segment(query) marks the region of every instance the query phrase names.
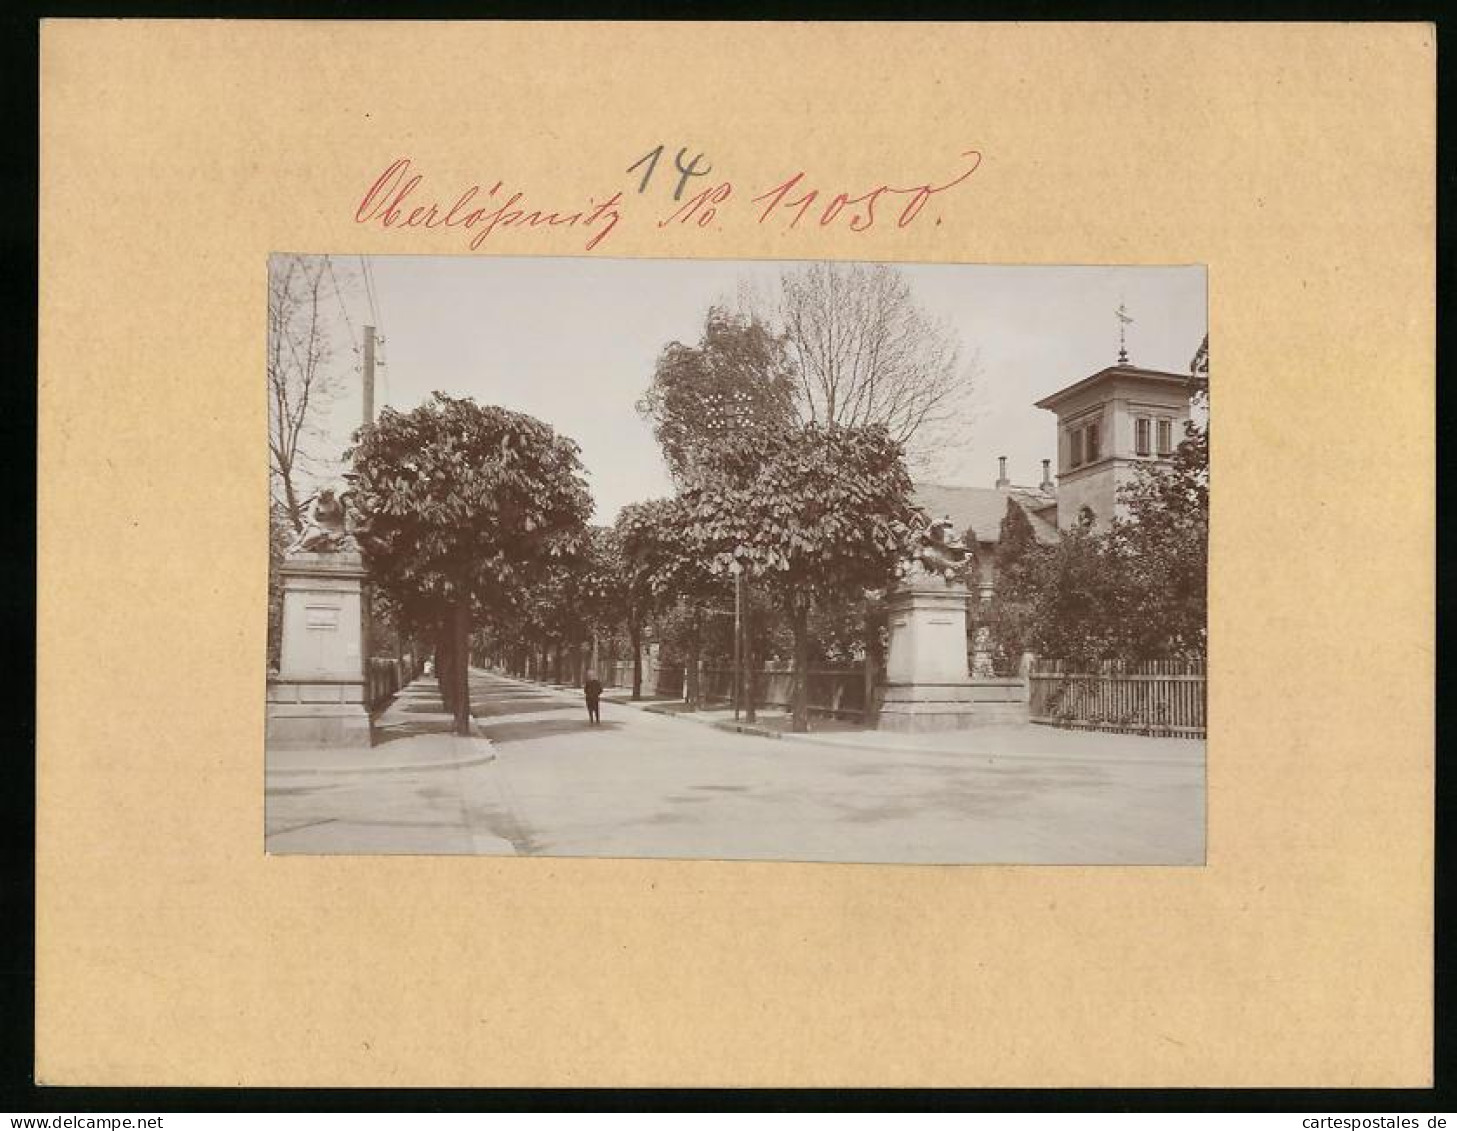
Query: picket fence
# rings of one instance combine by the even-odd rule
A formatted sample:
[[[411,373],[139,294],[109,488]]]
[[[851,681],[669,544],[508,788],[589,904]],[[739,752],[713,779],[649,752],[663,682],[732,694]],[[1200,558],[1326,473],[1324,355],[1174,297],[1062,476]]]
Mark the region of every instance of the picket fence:
[[[1103,661],[1070,667],[1065,661],[1041,659],[1034,661],[1029,671],[1029,716],[1033,723],[1069,728],[1155,736],[1206,737],[1206,673],[1204,661],[1161,660],[1137,662]]]

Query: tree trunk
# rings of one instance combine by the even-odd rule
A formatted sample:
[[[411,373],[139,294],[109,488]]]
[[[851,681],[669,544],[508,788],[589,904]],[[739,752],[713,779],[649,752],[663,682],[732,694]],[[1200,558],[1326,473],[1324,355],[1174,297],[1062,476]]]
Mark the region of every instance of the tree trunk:
[[[302,533],[304,526],[301,503],[293,486],[291,469],[282,474],[285,496],[285,508],[287,517],[294,529],[296,535]]]
[[[631,616],[629,627],[630,640],[633,651],[633,668],[631,698],[636,701],[642,699],[642,661],[641,626],[635,612]]]
[[[702,609],[696,602],[692,608],[691,631],[689,645],[689,653],[686,659],[686,677],[685,698],[689,710],[695,710],[699,707],[701,693],[699,676],[702,629]]]
[[[876,701],[882,659],[879,626],[873,609],[867,608],[864,621],[865,643],[865,653],[862,722],[867,727],[876,725],[878,710]]]
[[[437,684],[445,710],[449,712],[453,710],[455,684],[453,680],[453,639],[449,615],[441,616],[436,628],[435,649],[435,672]]]
[[[455,609],[454,626],[456,669],[453,673],[454,679],[454,734],[468,738],[471,734],[471,720],[469,686],[470,601],[468,591],[462,588],[459,592]]]
[[[809,598],[802,594],[793,599],[792,626],[794,640],[793,683],[791,729],[793,733],[806,733],[809,728],[809,639],[808,624]]]

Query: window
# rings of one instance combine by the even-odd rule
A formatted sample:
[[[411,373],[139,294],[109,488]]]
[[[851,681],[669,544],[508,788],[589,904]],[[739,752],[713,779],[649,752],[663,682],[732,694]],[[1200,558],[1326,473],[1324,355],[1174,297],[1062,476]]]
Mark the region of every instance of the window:
[[[1141,417],[1135,420],[1135,454],[1139,456],[1149,456],[1151,452],[1151,422],[1149,418]]]
[[[1160,419],[1157,423],[1158,454],[1163,457],[1172,454],[1172,420],[1166,419]]]
[[[1083,429],[1072,429],[1069,433],[1070,457],[1070,467],[1077,468],[1083,464]]]
[[[1094,462],[1100,457],[1100,431],[1098,422],[1094,422],[1087,425],[1086,454],[1087,462]]]

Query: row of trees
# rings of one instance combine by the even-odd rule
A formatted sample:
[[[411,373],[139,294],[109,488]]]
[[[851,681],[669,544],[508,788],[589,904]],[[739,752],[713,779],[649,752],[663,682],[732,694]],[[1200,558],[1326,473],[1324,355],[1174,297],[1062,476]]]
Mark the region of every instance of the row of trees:
[[[689,706],[699,702],[698,660],[734,648],[724,629],[736,596],[746,627],[739,645],[750,672],[783,629],[794,661],[793,728],[807,730],[809,660],[832,640],[862,651],[879,643],[865,613],[891,577],[912,519],[906,449],[956,414],[970,388],[971,370],[962,363],[952,334],[915,306],[906,277],[887,266],[814,264],[785,271],[775,300],[748,298],[740,311],[711,307],[697,343],[669,342],[638,405],[659,443],[676,493],[624,507],[612,528],[595,532],[587,557],[561,560],[562,577],[543,576],[536,591],[558,595],[570,576],[591,577],[595,600],[563,620],[556,597],[525,603],[490,628],[497,645],[529,639],[548,652],[581,647],[587,637],[612,639],[618,632],[634,660],[633,695],[641,695],[644,627],[656,623],[685,660]]]
[[[442,693],[462,734],[469,728],[467,661],[473,636],[505,642],[541,641],[557,652],[620,630],[638,659],[645,624],[676,620],[685,652],[696,656],[720,626],[723,601],[742,577],[746,613],[775,609],[791,633],[801,672],[826,605],[886,584],[910,514],[905,445],[952,414],[970,379],[948,332],[914,306],[905,277],[889,267],[819,264],[785,272],[777,301],[755,313],[710,309],[697,344],[671,343],[663,350],[639,409],[654,424],[677,494],[626,507],[609,530],[587,526],[592,507],[575,444],[532,417],[440,394],[409,414],[388,409],[355,436],[349,497],[368,556],[378,609],[408,636],[434,641]],[[340,350],[330,337],[329,300],[339,300],[337,273],[329,260],[288,257],[270,271],[269,374],[275,556],[303,523],[311,440],[320,438],[321,407],[336,394]],[[806,726],[807,693],[802,680],[795,697],[795,725]]]
[[[699,700],[698,659],[734,647],[726,630],[736,591],[750,627],[740,641],[750,668],[780,625],[793,660],[792,726],[807,730],[809,663],[832,647],[869,658],[879,649],[878,596],[889,584],[914,518],[907,453],[956,404],[968,378],[950,338],[914,306],[904,278],[892,268],[820,264],[786,273],[776,317],[711,308],[697,343],[671,342],[661,353],[639,409],[655,430],[675,493],[624,507],[611,527],[589,526],[592,507],[576,444],[529,416],[440,394],[409,414],[387,409],[355,438],[351,495],[379,597],[406,632],[434,641],[440,687],[460,733],[469,733],[468,656],[535,657],[534,670],[564,675],[563,657],[580,656],[591,641],[621,644],[634,657],[634,696],[642,694],[642,643],[649,624],[672,638],[687,666],[689,703]],[[1177,451],[1172,473],[1147,476],[1128,495],[1129,517],[1101,535],[1084,523],[1051,548],[1038,545],[1022,511],[1012,508],[1003,531],[998,599],[989,611],[994,638],[1009,655],[1028,649],[1068,659],[1186,654],[1202,649],[1207,496],[1207,433],[1195,428]]]

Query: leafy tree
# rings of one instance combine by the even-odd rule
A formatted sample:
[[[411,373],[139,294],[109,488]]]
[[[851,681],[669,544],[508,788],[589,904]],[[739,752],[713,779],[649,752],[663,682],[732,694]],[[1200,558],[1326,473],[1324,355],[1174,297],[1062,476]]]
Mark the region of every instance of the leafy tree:
[[[477,604],[489,603],[493,594],[525,587],[546,564],[576,550],[593,505],[581,473],[577,445],[530,416],[436,393],[431,401],[406,414],[386,407],[374,425],[361,429],[351,452],[354,468],[352,500],[366,530],[365,547],[374,581],[419,617],[435,611],[450,623],[449,644],[437,649],[437,661],[448,657],[449,677],[441,687],[454,714],[456,734],[470,734],[468,675],[469,640]]]
[[[1094,532],[1090,514],[1084,514],[1055,547],[1038,546],[1024,514],[1019,520],[1010,507],[1003,524],[996,597],[986,615],[1000,650],[1012,655],[1028,648],[1075,664],[1104,659],[1140,660],[1202,658],[1206,649],[1208,533],[1208,430],[1191,422],[1169,465],[1140,465],[1135,481],[1123,488],[1120,499],[1126,511],[1102,534]]]
[[[648,500],[622,508],[616,526],[622,557],[622,592],[627,596],[629,633],[634,655],[633,698],[641,697],[641,630],[647,616],[670,609],[681,600],[689,602],[691,623],[688,644],[688,703],[698,704],[697,664],[702,642],[701,602],[717,594],[723,583],[708,568],[700,544],[689,534],[689,514],[682,498]]]
[[[1111,552],[1118,557],[1131,598],[1125,627],[1128,653],[1134,658],[1202,658],[1206,649],[1208,546],[1208,429],[1189,423],[1168,467],[1139,466],[1137,479],[1123,489],[1120,500],[1126,508],[1126,515],[1114,521],[1109,536]]]
[[[690,517],[683,498],[677,497],[642,505],[628,515],[624,545],[628,553],[638,557],[643,567],[649,607],[661,613],[684,605],[686,626],[682,641],[686,674],[686,700],[691,709],[701,702],[698,668],[704,641],[704,605],[726,595],[725,579],[709,569],[701,547],[690,531]]]
[[[722,577],[743,572],[765,584],[790,622],[794,639],[793,730],[808,730],[809,615],[816,602],[844,600],[844,595],[886,586],[902,548],[911,516],[910,483],[900,445],[880,426],[857,429],[830,424],[745,434],[714,450],[683,497],[687,507],[688,531],[700,558]]]
[[[1130,598],[1121,568],[1123,560],[1112,551],[1109,537],[1095,531],[1092,513],[1085,507],[1075,525],[1063,531],[1058,545],[1032,559],[1027,582],[1032,595],[1032,643],[1041,655],[1065,659],[1075,664],[1121,656],[1124,639],[1123,615]]]
[[[782,426],[793,418],[791,399],[794,387],[783,341],[756,318],[734,315],[717,306],[709,309],[700,341],[694,347],[673,341],[664,348],[657,361],[652,381],[636,408],[650,422],[675,482],[684,483],[700,453],[733,432]]]
[[[1023,654],[1032,647],[1037,580],[1041,575],[1040,567],[1049,550],[1037,541],[1030,518],[1020,505],[1009,497],[1000,527],[995,566],[996,572],[994,591],[990,603],[973,603],[969,631],[973,635],[983,624],[990,629],[993,663],[999,674],[1009,674],[1015,670]]]

